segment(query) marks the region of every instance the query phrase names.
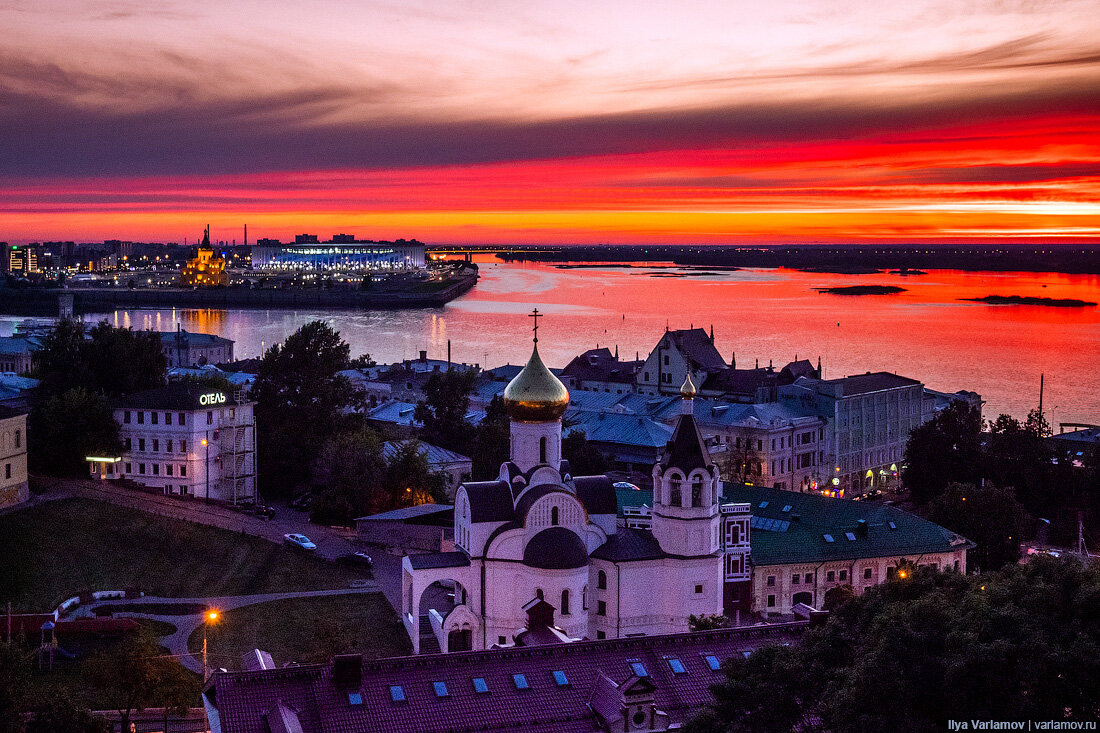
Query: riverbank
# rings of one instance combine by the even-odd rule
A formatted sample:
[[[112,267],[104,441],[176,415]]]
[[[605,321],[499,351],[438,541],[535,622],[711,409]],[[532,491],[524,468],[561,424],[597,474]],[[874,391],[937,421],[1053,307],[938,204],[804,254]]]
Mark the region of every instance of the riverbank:
[[[371,290],[342,289],[270,288],[233,287],[192,289],[178,288],[136,288],[92,287],[44,289],[36,288],[0,288],[0,313],[24,316],[54,316],[58,314],[60,297],[67,294],[73,296],[73,309],[76,314],[112,312],[119,309],[168,309],[172,308],[292,310],[307,309],[388,310],[430,308],[440,307],[470,291],[478,281],[477,269],[465,268],[460,273],[445,280],[428,281],[404,290],[375,289]]]

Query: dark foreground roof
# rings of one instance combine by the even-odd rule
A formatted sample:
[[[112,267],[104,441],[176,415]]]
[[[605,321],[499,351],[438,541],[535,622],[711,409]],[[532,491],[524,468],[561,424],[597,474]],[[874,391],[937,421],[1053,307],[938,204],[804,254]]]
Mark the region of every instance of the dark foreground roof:
[[[222,733],[269,733],[265,715],[277,716],[280,704],[293,710],[303,730],[330,733],[480,731],[533,731],[537,733],[578,733],[600,730],[588,703],[601,673],[619,685],[637,673],[631,663],[640,663],[653,686],[656,707],[668,713],[674,723],[690,719],[711,697],[708,686],[722,680],[722,672],[713,670],[705,657],[712,655],[721,661],[768,644],[788,643],[798,638],[806,623],[795,623],[670,635],[386,659],[362,662],[360,679],[337,685],[333,663],[249,672],[220,672],[210,682]],[[678,659],[685,673],[673,674],[669,660]],[[512,675],[523,674],[528,688],[518,689]],[[484,679],[486,692],[476,692],[473,679]],[[395,701],[390,686],[400,686],[400,701]],[[444,684],[446,696],[437,694],[435,682]],[[556,682],[554,672],[564,672],[565,684]],[[356,693],[360,702],[356,705],[349,693]]]

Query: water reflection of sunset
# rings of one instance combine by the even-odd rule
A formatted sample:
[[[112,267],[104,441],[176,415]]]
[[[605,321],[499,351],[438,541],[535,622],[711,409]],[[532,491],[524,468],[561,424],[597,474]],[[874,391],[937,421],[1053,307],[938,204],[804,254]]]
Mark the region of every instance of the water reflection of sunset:
[[[817,274],[788,270],[701,271],[659,266],[562,269],[546,264],[500,264],[483,256],[481,282],[471,293],[439,310],[381,312],[315,311],[137,311],[112,314],[112,323],[172,330],[176,321],[193,330],[214,332],[237,341],[237,357],[259,356],[261,348],[281,341],[306,321],[319,317],[334,324],[351,344],[353,354],[368,352],[383,362],[416,357],[422,348],[435,358],[445,358],[449,339],[455,361],[494,365],[523,362],[530,325],[526,315],[534,304],[549,316],[540,326],[540,348],[548,364],[561,367],[574,355],[597,344],[617,348],[623,358],[647,354],[666,325],[673,328],[714,325],[717,348],[728,361],[735,353],[738,366],[782,364],[796,357],[822,360],[828,377],[873,370],[890,370],[923,379],[930,388],[944,390],[972,389],[984,394],[989,415],[1006,411],[1022,417],[1038,400],[1039,373],[1046,373],[1047,404],[1055,421],[1090,421],[1100,412],[1100,399],[1084,375],[1100,373],[1100,309],[989,305],[961,300],[993,294],[1082,299],[1100,303],[1100,276],[1042,273],[932,271],[925,276]],[[846,296],[818,293],[815,287],[882,283],[905,288],[905,292],[882,296]]]

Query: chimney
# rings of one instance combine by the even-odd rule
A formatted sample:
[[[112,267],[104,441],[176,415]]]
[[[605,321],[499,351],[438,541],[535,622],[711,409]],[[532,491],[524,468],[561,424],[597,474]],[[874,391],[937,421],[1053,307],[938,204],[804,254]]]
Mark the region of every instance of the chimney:
[[[857,521],[855,533],[859,536],[864,537],[868,537],[868,525],[866,519],[861,519]]]
[[[362,679],[362,654],[343,654],[334,656],[332,681],[334,685],[353,687],[359,687]]]
[[[427,360],[427,351],[425,350],[420,350],[419,353],[419,361],[423,362]]]
[[[730,365],[732,369],[736,369],[736,359],[735,352],[731,352],[731,360]]]

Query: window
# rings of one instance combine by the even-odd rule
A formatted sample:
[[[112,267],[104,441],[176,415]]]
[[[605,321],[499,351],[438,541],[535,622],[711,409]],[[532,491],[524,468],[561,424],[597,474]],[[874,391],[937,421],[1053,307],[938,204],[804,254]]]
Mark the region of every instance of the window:
[[[703,585],[701,584],[696,584],[694,588],[694,593],[698,595],[703,593]]]
[[[602,631],[597,631],[597,640],[601,640],[606,639],[606,632]]]
[[[173,465],[171,464],[166,464],[165,467],[165,471],[167,476],[172,476],[173,474]]]
[[[597,602],[597,615],[602,616],[606,616],[606,602],[601,600]]]
[[[568,686],[569,682],[566,675],[563,671],[557,670],[559,671],[553,671],[552,674],[556,684],[559,686]]]
[[[762,509],[767,507],[769,503],[769,502],[765,500],[766,501],[761,501],[758,507]]]
[[[696,478],[692,483],[691,489],[692,493],[692,507],[701,507],[702,505],[703,482],[701,478]]]
[[[555,505],[551,510],[551,525],[556,527],[559,523],[559,508]]]
[[[721,665],[719,661],[715,655],[705,655],[704,658],[707,664],[711,670],[716,671],[720,670]]]
[[[125,440],[125,447],[127,451],[133,450],[132,449],[132,438],[128,437]]]
[[[145,439],[140,437],[139,442],[139,451],[145,451]]]
[[[152,474],[155,475],[159,475],[159,472],[160,464],[155,463],[151,465],[152,469]]]
[[[807,584],[812,584],[814,581],[814,573],[806,573],[804,577],[804,582]]]
[[[484,678],[478,677],[473,679],[473,685],[476,693],[488,693],[488,687],[486,682]]]
[[[586,584],[582,589],[582,610],[586,610],[589,608],[588,599],[588,587]]]
[[[125,411],[124,414],[124,423],[126,424],[130,424],[131,422],[131,412],[129,411]]]
[[[449,695],[445,682],[439,681],[435,681],[433,684],[434,691],[436,696],[441,698],[450,696]]]
[[[140,424],[144,424],[144,412],[140,411],[136,412],[137,418],[137,423]]]
[[[767,579],[767,586],[770,587],[774,587],[775,585],[775,576],[768,576]]]
[[[126,463],[125,465],[125,469],[126,473],[132,473],[132,464],[130,463]]]
[[[680,659],[676,658],[671,658],[667,660],[670,667],[673,673],[677,675],[686,673],[686,670]]]
[[[159,452],[159,439],[153,439],[152,442],[152,448],[153,452]]]
[[[517,690],[529,689],[529,685],[525,675],[520,673],[521,674],[513,674],[513,678],[514,684]]]
[[[776,603],[776,595],[768,595],[767,602],[768,608],[775,607]]]
[[[406,701],[406,697],[402,687],[399,685],[394,685],[389,687],[390,696],[393,702],[402,702]]]
[[[679,479],[674,477],[670,481],[670,505],[675,506],[680,506],[682,502],[681,495],[681,483]]]
[[[156,412],[150,412],[151,425],[157,425],[158,423],[159,414]]]
[[[185,425],[185,413],[181,412],[177,414],[178,420],[178,424],[182,426]]]
[[[168,412],[164,412],[164,425],[172,425],[172,413]]]
[[[213,411],[208,411],[207,416],[207,425],[211,425],[213,421]]]
[[[540,453],[539,463],[547,463],[547,439],[545,436],[540,438],[539,449]]]
[[[173,441],[171,440],[167,440],[166,447],[166,452],[170,452],[169,453],[173,452]]]
[[[827,582],[834,582],[835,580],[835,571],[827,571]]]
[[[872,575],[872,569],[867,567],[864,571],[864,578],[867,579],[871,579]]]
[[[633,674],[641,678],[648,677],[648,672],[646,668],[642,662],[634,662],[630,664]]]
[[[348,692],[348,700],[350,705],[362,705],[363,703],[362,696],[360,692]]]
[[[561,594],[561,606],[560,610],[562,615],[570,615],[570,608],[569,604],[570,600],[569,593],[569,589],[564,589]]]
[[[5,478],[10,480],[11,476],[11,465],[12,464],[9,463],[5,464]]]
[[[781,511],[784,512],[790,512],[793,506],[789,505],[785,505],[782,509]]]
[[[842,581],[846,581],[847,579],[847,571],[842,569],[839,573],[839,580]]]
[[[850,541],[854,541],[857,539],[856,538],[855,534],[851,532],[846,532],[848,533],[845,533],[846,539]]]
[[[796,573],[792,575],[792,579],[791,581],[792,585],[796,585],[800,583],[800,574]]]
[[[145,473],[145,464],[143,463],[139,463],[139,474],[144,475]]]
[[[180,447],[179,449],[181,453],[187,453],[186,440],[180,440]]]
[[[823,536],[824,540],[828,543],[832,543],[835,541],[834,538],[831,534],[824,534]]]
[[[597,574],[597,589],[607,589],[607,576],[605,571],[599,570]]]
[[[187,474],[186,465],[181,465],[179,469],[179,475],[182,477],[186,477]]]

